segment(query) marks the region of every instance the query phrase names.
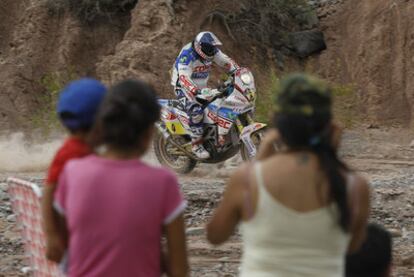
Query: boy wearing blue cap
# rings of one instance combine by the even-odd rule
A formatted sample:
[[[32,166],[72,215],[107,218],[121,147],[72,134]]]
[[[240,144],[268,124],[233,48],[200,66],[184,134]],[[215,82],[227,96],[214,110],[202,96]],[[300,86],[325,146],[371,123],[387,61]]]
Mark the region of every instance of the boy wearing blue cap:
[[[90,146],[86,143],[86,139],[94,122],[95,116],[107,90],[105,86],[100,82],[94,79],[85,78],[71,82],[61,91],[57,106],[57,111],[60,121],[68,130],[70,134],[62,146],[57,152],[49,168],[46,182],[44,187],[42,201],[42,213],[46,238],[46,255],[48,259],[58,262],[60,261],[64,252],[65,246],[59,235],[53,223],[58,219],[53,207],[53,196],[58,183],[59,176],[67,161],[71,159],[84,157],[92,153]]]

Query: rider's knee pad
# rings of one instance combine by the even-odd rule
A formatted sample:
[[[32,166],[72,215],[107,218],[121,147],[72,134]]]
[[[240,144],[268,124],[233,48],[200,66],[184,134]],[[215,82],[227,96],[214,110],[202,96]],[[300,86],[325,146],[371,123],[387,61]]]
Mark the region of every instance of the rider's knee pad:
[[[202,124],[196,124],[198,125],[194,125],[190,126],[191,132],[192,132],[191,135],[192,139],[199,139],[203,134],[204,130]]]
[[[176,96],[179,100],[181,98],[185,98],[186,96],[183,90],[181,89],[176,88],[175,91]]]
[[[190,124],[197,124],[202,123],[204,115],[204,112],[201,106],[197,103],[193,103],[188,109],[188,113],[190,120]]]

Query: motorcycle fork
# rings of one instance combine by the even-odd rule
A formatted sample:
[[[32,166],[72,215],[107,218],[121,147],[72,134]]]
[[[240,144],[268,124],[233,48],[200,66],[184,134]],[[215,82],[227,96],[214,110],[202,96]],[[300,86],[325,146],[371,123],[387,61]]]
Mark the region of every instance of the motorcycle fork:
[[[237,128],[240,134],[241,134],[243,129],[244,129],[244,127],[242,123],[239,118],[236,118],[236,122],[235,120],[236,126]]]
[[[242,133],[242,131],[244,128],[245,127],[239,118],[236,118],[236,122],[235,120],[236,126],[237,128],[240,133]],[[251,124],[255,123],[253,119],[250,114],[246,114],[247,125],[251,125]]]
[[[250,114],[246,114],[246,118],[249,125],[254,123],[254,121],[252,117],[251,118]]]
[[[255,123],[255,122],[251,116],[250,114],[246,114],[246,121],[247,125],[245,126],[243,126],[243,124],[239,118],[236,118],[236,125],[240,134],[242,134],[242,132],[245,127],[250,126]],[[255,145],[250,136],[249,137],[244,139],[242,137],[241,140],[249,150],[250,155],[253,156],[256,154],[257,150]]]

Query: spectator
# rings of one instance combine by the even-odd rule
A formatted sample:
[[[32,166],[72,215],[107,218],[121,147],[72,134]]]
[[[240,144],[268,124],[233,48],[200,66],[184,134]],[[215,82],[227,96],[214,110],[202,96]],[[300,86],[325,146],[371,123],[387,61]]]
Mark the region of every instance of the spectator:
[[[68,276],[143,276],[148,277],[161,275],[161,236],[164,231],[167,239],[167,270],[170,276],[186,276],[187,264],[183,212],[186,205],[180,192],[175,175],[165,169],[148,166],[139,159],[148,150],[154,130],[154,123],[159,119],[160,109],[153,89],[143,82],[128,80],[115,85],[108,94],[103,103],[98,114],[95,130],[103,149],[99,155],[91,155],[82,159],[70,161],[65,167],[59,181],[54,204],[65,223],[64,229],[69,234],[68,243],[69,257]]]
[[[339,131],[332,122],[331,92],[323,82],[304,75],[298,74],[284,79],[281,84],[273,123],[274,129],[265,137],[257,162],[243,165],[231,176],[221,202],[207,227],[208,240],[214,244],[219,244],[227,240],[240,222],[243,237],[244,251],[241,268],[241,276],[343,276],[345,272],[344,264],[346,252],[357,250],[364,238],[366,223],[369,211],[369,189],[366,181],[348,168],[337,156],[336,147],[338,143]],[[275,144],[282,145],[278,154],[273,149]]]
[[[69,132],[69,136],[61,147],[57,152],[49,168],[47,179],[43,190],[42,205],[42,213],[44,229],[46,236],[46,255],[48,259],[58,262],[60,261],[64,251],[64,245],[59,236],[59,232],[53,227],[56,225],[57,215],[54,211],[53,206],[53,195],[56,188],[59,176],[64,166],[68,160],[85,156],[92,152],[86,141],[90,129],[94,122],[95,115],[100,104],[106,93],[106,89],[104,85],[98,81],[93,79],[82,79],[72,82],[66,86],[60,94],[57,108],[57,112],[60,120],[63,125]]]
[[[367,233],[365,241],[357,252],[349,255],[346,258],[346,277],[364,277],[368,276],[373,277],[391,277],[392,253],[392,239],[390,233],[380,225],[369,223],[367,229]]]

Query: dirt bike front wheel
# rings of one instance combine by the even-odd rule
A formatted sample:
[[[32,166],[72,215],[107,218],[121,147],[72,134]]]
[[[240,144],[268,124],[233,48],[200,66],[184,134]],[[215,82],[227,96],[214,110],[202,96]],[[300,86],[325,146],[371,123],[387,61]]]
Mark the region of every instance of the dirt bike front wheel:
[[[263,137],[266,131],[265,129],[261,129],[251,134],[251,138],[254,145],[256,149],[256,154],[257,152]],[[249,154],[248,150],[245,144],[243,143],[241,144],[240,153],[243,160],[244,161],[248,161],[253,159],[255,157],[250,157]]]
[[[190,172],[196,167],[197,161],[183,154],[180,154],[180,151],[172,143],[161,134],[158,131],[155,136],[153,144],[154,146],[154,151],[156,156],[158,160],[161,164],[170,168],[176,172],[182,174],[186,174]]]

